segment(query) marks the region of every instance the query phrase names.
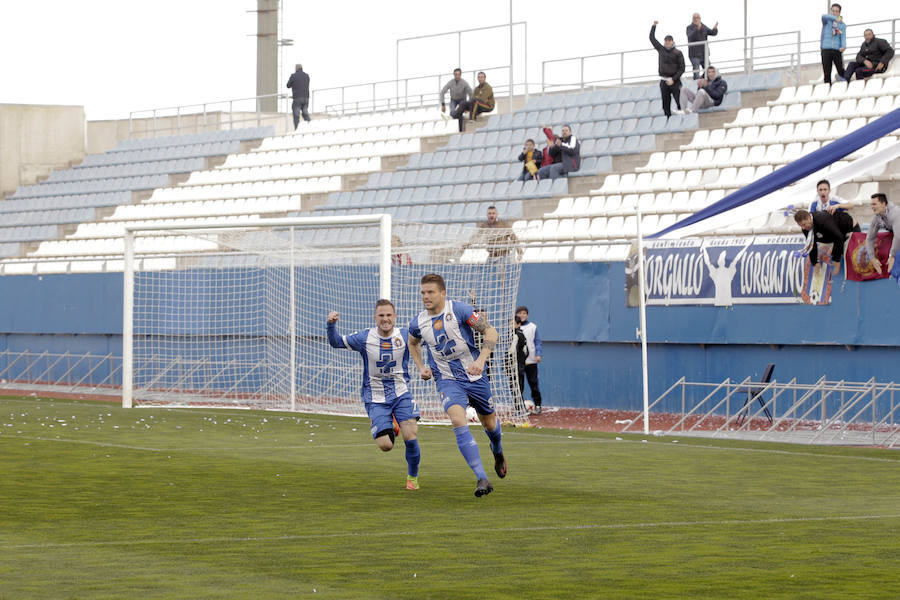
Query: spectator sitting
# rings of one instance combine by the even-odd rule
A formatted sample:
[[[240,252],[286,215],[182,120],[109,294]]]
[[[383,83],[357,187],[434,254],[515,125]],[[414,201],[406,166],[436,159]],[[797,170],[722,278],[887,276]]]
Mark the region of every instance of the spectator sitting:
[[[848,82],[855,74],[858,80],[867,78],[876,73],[881,73],[885,72],[890,61],[894,55],[894,50],[889,42],[883,39],[875,37],[872,29],[866,29],[864,33],[864,41],[854,61],[850,62],[844,71]]]
[[[707,77],[699,79],[697,83],[698,88],[696,93],[684,88],[681,89],[680,96],[680,104],[683,108],[685,113],[695,112],[713,106],[717,106],[721,104],[727,91],[727,83],[717,72],[715,67],[710,66],[707,71]]]
[[[540,152],[536,151],[534,140],[527,139],[524,147],[518,158],[519,161],[524,163],[522,172],[517,179],[519,181],[525,181],[533,178],[542,164],[543,158]]]
[[[678,109],[682,108],[680,101],[681,78],[685,70],[684,57],[680,50],[675,48],[674,39],[671,35],[664,36],[664,44],[660,44],[655,36],[656,27],[659,21],[654,21],[649,36],[651,43],[658,53],[658,72],[660,79],[660,88],[664,113],[667,117],[671,117],[671,99],[674,98]]]
[[[492,87],[485,82],[486,77],[484,72],[479,72],[477,76],[479,84],[473,91],[471,100],[461,104],[459,109],[460,131],[464,129],[462,122],[462,113],[466,111],[470,112],[470,120],[476,121],[478,114],[490,112],[495,108],[495,102]]]
[[[714,36],[718,35],[717,22],[711,30],[702,22],[699,13],[694,13],[692,17],[692,23],[686,27],[686,35],[689,43],[694,43],[697,45],[689,45],[688,50],[689,59],[692,65],[693,77],[696,80],[700,78],[706,65],[705,61],[709,54],[708,53],[706,41],[708,36]],[[701,44],[697,42],[705,42]]]
[[[837,210],[845,211],[847,209],[839,208],[839,205],[846,203],[846,200],[838,196],[831,194],[830,181],[823,179],[818,182],[816,187],[817,195],[816,199],[810,204],[809,211],[811,214],[818,211],[826,211],[832,214]]]
[[[541,128],[547,139],[547,144],[542,151],[542,160],[541,167],[548,166],[556,162],[560,162],[558,150],[555,157],[553,152],[557,135],[553,133],[552,129],[546,125]]]
[[[559,156],[559,162],[555,162],[548,166],[544,166],[538,171],[537,176],[538,180],[548,177],[553,180],[579,170],[581,165],[580,148],[580,142],[572,132],[570,125],[563,125],[561,136],[555,139],[554,143],[549,152],[552,157]]]
[[[453,79],[447,82],[440,92],[441,108],[442,112],[446,112],[447,108],[444,99],[448,91],[450,96],[450,116],[455,119],[459,119],[459,130],[461,133],[464,129],[461,117],[463,110],[460,110],[460,105],[464,105],[472,96],[472,92],[471,88],[467,82],[461,78],[461,69],[457,68],[453,70]]]

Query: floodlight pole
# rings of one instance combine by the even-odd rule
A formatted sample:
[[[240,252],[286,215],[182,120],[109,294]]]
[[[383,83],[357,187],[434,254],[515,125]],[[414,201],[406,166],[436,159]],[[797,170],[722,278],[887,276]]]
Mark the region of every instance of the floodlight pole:
[[[645,274],[644,251],[641,225],[642,217],[639,203],[636,210],[637,225],[639,288],[639,322],[641,343],[642,365],[642,384],[643,406],[644,433],[649,434],[648,364],[647,351],[645,280]]]

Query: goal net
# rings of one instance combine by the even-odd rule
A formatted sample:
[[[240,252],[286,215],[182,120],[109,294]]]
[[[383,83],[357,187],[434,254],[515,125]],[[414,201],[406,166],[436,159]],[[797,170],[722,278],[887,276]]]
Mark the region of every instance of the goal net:
[[[130,230],[126,233],[123,356],[123,406],[146,405],[240,407],[365,416],[361,399],[362,361],[358,352],[330,347],[326,334],[326,317],[331,310],[339,312],[338,331],[344,334],[374,326],[375,301],[388,296],[397,308],[397,327],[405,327],[422,310],[419,279],[432,271],[445,277],[448,298],[470,303],[496,327],[501,338],[488,364],[493,398],[502,421],[521,422],[525,417],[518,389],[515,357],[510,354],[511,326],[519,283],[521,247],[510,230],[485,230],[466,225],[392,224],[388,215],[306,218],[259,221],[252,225]],[[433,381],[423,382],[410,359],[412,393],[426,421],[445,420]]]

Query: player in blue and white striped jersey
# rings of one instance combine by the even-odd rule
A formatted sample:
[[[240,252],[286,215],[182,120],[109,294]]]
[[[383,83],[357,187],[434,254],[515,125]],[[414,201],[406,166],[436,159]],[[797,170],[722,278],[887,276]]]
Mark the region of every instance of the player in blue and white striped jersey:
[[[328,341],[332,347],[352,349],[360,353],[364,363],[361,396],[370,420],[372,435],[381,451],[392,450],[396,434],[393,424],[394,418],[399,424],[399,428],[406,445],[406,458],[408,465],[407,489],[412,490],[418,489],[418,468],[421,454],[417,438],[417,423],[420,413],[409,391],[409,369],[408,329],[395,327],[396,315],[395,307],[390,300],[381,299],[376,302],[375,313],[376,327],[344,335],[337,333],[336,323],[340,315],[333,311],[328,315],[327,322]]]
[[[477,478],[475,495],[479,497],[490,493],[493,489],[482,465],[477,444],[468,428],[465,409],[468,404],[474,408],[490,441],[495,461],[495,470],[500,478],[506,477],[507,467],[501,444],[501,425],[495,414],[488,377],[484,372],[485,363],[498,341],[498,332],[471,306],[462,302],[447,300],[445,282],[439,274],[428,274],[421,278],[421,295],[425,309],[411,321],[409,328],[410,353],[424,381],[434,377],[444,410],[452,422],[460,451]],[[481,350],[475,346],[474,335],[475,330],[484,335]],[[422,360],[420,345],[423,340],[427,348],[429,367]]]

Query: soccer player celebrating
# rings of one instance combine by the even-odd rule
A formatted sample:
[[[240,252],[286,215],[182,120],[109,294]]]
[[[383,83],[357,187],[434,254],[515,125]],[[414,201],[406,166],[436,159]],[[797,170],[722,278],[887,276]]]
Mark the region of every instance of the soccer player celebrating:
[[[475,496],[480,497],[494,491],[482,465],[477,443],[467,427],[466,406],[470,405],[475,409],[489,439],[495,461],[495,470],[500,479],[506,476],[507,468],[501,445],[501,425],[495,414],[488,377],[483,372],[486,361],[498,341],[498,332],[471,305],[447,299],[444,279],[439,274],[428,274],[422,277],[420,291],[425,309],[411,321],[409,328],[410,353],[424,380],[434,377],[444,410],[452,423],[460,451],[477,478]],[[420,345],[423,339],[427,347],[429,367],[422,360]],[[480,352],[473,341],[475,331],[484,335]]]
[[[409,391],[408,349],[408,329],[395,327],[396,315],[395,307],[389,299],[379,299],[375,307],[376,328],[362,330],[348,335],[340,335],[335,327],[340,315],[333,311],[327,316],[327,332],[330,345],[336,348],[348,348],[359,352],[363,359],[362,399],[371,422],[371,431],[377,445],[384,452],[391,450],[397,433],[393,423],[399,423],[399,429],[405,442],[408,471],[406,490],[418,490],[418,468],[420,460],[420,449],[417,439],[417,423],[420,413]]]

